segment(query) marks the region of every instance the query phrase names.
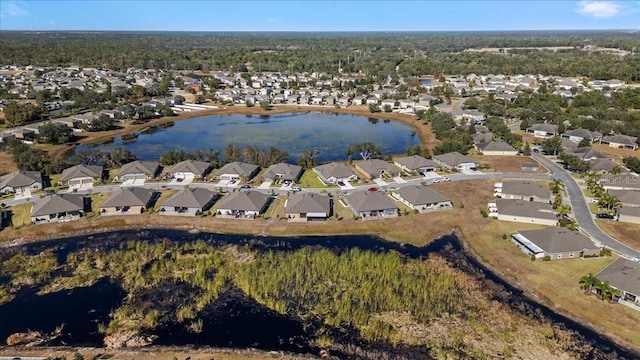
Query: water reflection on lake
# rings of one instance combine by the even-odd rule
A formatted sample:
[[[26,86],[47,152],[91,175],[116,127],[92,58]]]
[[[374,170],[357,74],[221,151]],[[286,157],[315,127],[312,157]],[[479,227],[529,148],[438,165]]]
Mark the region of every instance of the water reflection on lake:
[[[343,114],[313,113],[250,116],[242,114],[207,116],[176,122],[174,126],[167,128],[158,127],[148,132],[142,132],[135,141],[127,142],[118,137],[111,144],[83,145],[77,147],[76,151],[91,149],[111,149],[115,147],[125,147],[144,160],[156,160],[166,151],[179,149],[187,151],[214,149],[223,152],[228,144],[266,148],[274,146],[288,152],[290,156],[289,161],[295,163],[305,149],[314,149],[319,150],[318,162],[322,162],[346,159],[345,150],[351,144],[362,142],[372,142],[380,146],[383,155],[405,154],[407,147],[419,144],[419,140],[409,125],[396,121],[373,121],[369,117]]]

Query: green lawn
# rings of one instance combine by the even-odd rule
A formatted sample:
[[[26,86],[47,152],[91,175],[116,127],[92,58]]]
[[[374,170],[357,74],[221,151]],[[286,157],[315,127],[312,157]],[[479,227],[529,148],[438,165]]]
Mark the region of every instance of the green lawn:
[[[31,224],[31,218],[30,214],[32,203],[21,203],[23,204],[16,205],[9,208],[11,212],[11,221],[14,228],[18,228],[27,225]]]
[[[325,186],[319,179],[316,173],[312,170],[304,170],[303,174],[298,182],[299,186],[303,188],[324,188],[331,187],[336,188],[336,185]]]
[[[339,218],[349,220],[353,219],[354,215],[352,211],[347,207],[343,205],[343,202],[341,202],[339,197],[334,197],[333,208],[334,218],[336,214]]]
[[[271,203],[264,216],[266,218],[272,219],[276,220],[285,218],[285,211],[284,207],[286,198],[283,194],[274,199]]]

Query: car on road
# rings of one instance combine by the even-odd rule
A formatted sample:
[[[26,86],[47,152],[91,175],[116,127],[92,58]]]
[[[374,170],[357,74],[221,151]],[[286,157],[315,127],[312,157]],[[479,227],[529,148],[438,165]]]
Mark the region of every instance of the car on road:
[[[53,196],[55,193],[56,192],[52,190],[48,190],[44,192],[44,196]]]
[[[303,190],[299,187],[294,187],[293,186],[292,191],[298,192],[296,191],[300,191]]]
[[[595,217],[599,219],[614,219],[614,215],[613,214],[603,213],[597,213]]]
[[[378,189],[376,187],[372,187],[368,189],[368,191],[373,192],[377,191]]]
[[[250,185],[243,185],[242,184],[241,189],[250,189],[253,187]]]

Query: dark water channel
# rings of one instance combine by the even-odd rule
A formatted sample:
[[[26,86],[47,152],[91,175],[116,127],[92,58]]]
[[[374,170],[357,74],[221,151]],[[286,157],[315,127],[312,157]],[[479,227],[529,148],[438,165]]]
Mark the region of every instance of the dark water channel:
[[[202,240],[213,246],[230,244],[247,245],[256,250],[292,251],[309,246],[328,249],[337,253],[354,248],[383,253],[392,251],[411,258],[423,258],[437,251],[456,267],[475,276],[486,286],[497,288],[495,299],[509,305],[513,310],[535,319],[549,319],[555,327],[570,330],[583,342],[593,345],[593,350],[583,356],[590,359],[606,358],[627,359],[639,359],[640,355],[619,346],[606,337],[529,299],[519,290],[492,273],[463,250],[460,240],[453,235],[445,236],[424,247],[388,242],[372,236],[333,236],[284,238],[204,233],[192,233],[176,230],[152,229],[150,230],[108,232],[90,236],[79,236],[25,245],[21,248],[30,254],[37,254],[48,249],[55,249],[60,262],[64,262],[68,254],[82,248],[92,248],[98,251],[117,249],[124,241],[154,241],[167,238],[175,242],[187,242]],[[232,287],[200,313],[203,331],[199,333],[188,331],[184,324],[168,324],[155,329],[156,345],[187,345],[242,348],[250,347],[268,350],[278,350],[302,353],[316,353],[304,324],[294,317],[281,315],[259,304]],[[37,289],[24,290],[14,301],[0,307],[0,345],[10,334],[32,330],[50,332],[63,323],[63,335],[50,345],[103,346],[103,336],[97,332],[97,323],[107,323],[110,311],[120,306],[126,295],[120,286],[104,279],[89,287],[63,291],[40,296],[36,294]],[[390,358],[424,358],[425,348],[393,348],[384,344],[364,344],[370,348],[377,347],[380,351],[398,355]],[[157,300],[169,295],[179,297],[181,292],[198,291],[187,286],[173,284],[149,296]],[[2,249],[0,259],[5,258],[18,249]]]

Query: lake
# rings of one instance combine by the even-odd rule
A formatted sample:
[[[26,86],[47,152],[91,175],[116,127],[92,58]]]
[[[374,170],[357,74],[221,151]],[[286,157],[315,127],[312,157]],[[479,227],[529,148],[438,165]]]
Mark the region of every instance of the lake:
[[[170,150],[181,150],[188,151],[214,149],[223,152],[227,145],[232,144],[240,146],[257,146],[263,148],[274,146],[289,153],[289,161],[295,163],[306,148],[319,150],[318,162],[346,160],[345,150],[349,145],[362,142],[371,142],[380,146],[383,155],[391,155],[404,154],[409,146],[418,145],[420,140],[411,127],[399,121],[381,120],[357,115],[310,112],[304,113],[273,115],[223,115],[205,116],[177,122],[171,127],[159,127],[149,132],[140,133],[135,141],[127,142],[118,137],[111,143],[95,145],[81,145],[76,148],[76,152],[91,149],[109,150],[115,147],[125,147],[143,160],[158,160],[160,155]]]

